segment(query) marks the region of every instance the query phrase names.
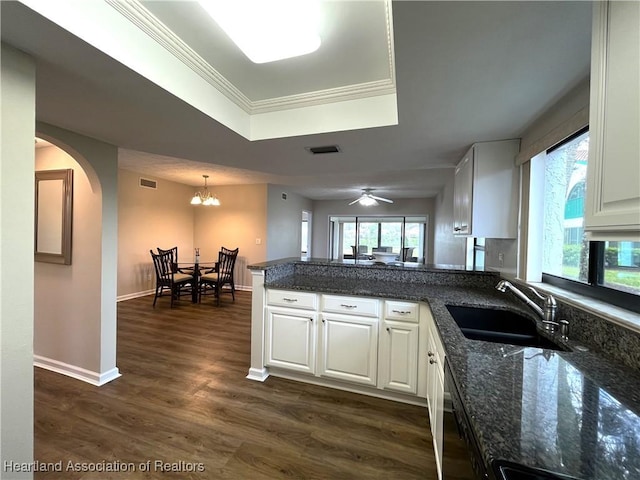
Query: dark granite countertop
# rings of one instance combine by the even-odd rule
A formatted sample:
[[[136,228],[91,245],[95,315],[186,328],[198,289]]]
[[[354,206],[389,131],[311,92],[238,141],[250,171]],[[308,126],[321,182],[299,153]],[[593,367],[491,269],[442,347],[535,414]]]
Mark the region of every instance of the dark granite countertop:
[[[458,388],[487,464],[496,459],[510,461],[590,480],[621,479],[640,479],[640,373],[590,350],[582,351],[575,348],[580,346],[570,341],[571,352],[527,348],[466,339],[447,311],[446,305],[469,305],[516,310],[534,320],[531,312],[511,297],[491,289],[367,279],[288,275],[267,283],[267,287],[274,288],[402,299],[426,302],[430,307],[442,340],[455,382]]]

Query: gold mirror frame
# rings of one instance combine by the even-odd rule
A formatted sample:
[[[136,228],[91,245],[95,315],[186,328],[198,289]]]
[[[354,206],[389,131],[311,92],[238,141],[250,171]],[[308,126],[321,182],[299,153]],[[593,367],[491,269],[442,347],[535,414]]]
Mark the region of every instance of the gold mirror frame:
[[[73,179],[73,170],[69,169],[59,170],[35,171],[35,230],[34,247],[35,261],[40,262],[70,265],[72,257]]]

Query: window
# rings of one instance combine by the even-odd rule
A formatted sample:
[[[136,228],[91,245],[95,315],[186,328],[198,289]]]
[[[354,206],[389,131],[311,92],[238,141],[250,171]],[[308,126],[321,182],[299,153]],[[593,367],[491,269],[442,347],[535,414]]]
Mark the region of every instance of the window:
[[[370,259],[374,249],[396,253],[399,260],[410,262],[424,263],[424,253],[426,249],[426,233],[427,217],[375,216],[362,217],[330,217],[330,256],[334,259],[351,259],[355,258]]]
[[[542,221],[533,227],[535,220],[530,218],[530,229],[541,228],[542,245],[541,253],[543,281],[609,302],[640,313],[640,242],[590,242],[584,232],[584,216],[589,140],[589,133],[586,129],[577,133],[546,152],[532,159],[532,178],[535,167],[543,175]],[[534,167],[533,162],[538,162],[538,166]]]

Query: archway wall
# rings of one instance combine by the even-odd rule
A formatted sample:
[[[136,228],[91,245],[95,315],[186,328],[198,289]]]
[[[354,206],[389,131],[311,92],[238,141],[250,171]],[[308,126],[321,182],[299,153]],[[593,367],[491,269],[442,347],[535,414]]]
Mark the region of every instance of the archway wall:
[[[117,272],[117,147],[91,138],[38,121],[36,128],[37,135],[57,146],[45,148],[36,154],[36,169],[74,168],[74,211],[72,261],[70,266],[41,263],[36,262],[35,275],[35,317],[34,350],[36,364],[99,385],[120,376],[116,365],[116,296]]]

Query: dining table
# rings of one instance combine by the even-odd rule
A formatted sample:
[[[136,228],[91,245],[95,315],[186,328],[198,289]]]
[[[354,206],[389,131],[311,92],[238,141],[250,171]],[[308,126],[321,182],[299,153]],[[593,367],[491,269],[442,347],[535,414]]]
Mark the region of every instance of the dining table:
[[[175,270],[182,273],[193,273],[194,280],[192,283],[192,288],[191,292],[192,298],[192,303],[198,303],[199,287],[199,279],[202,273],[202,271],[215,270],[218,261],[201,261],[199,258],[191,262],[179,262],[175,264]]]

